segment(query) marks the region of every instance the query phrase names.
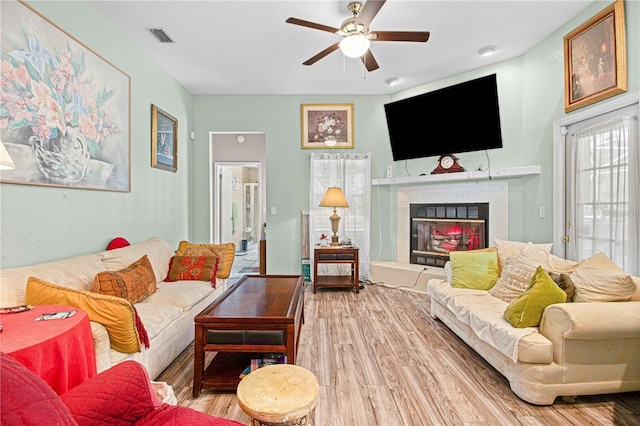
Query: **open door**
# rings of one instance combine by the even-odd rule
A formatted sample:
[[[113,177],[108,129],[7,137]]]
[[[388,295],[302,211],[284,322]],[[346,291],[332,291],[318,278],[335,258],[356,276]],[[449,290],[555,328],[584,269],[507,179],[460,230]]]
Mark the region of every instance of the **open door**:
[[[220,239],[219,243],[227,243],[233,241],[233,234],[235,233],[237,224],[237,211],[234,216],[234,206],[232,194],[233,176],[231,171],[227,167],[219,166],[219,178],[220,210],[220,226],[219,233]]]

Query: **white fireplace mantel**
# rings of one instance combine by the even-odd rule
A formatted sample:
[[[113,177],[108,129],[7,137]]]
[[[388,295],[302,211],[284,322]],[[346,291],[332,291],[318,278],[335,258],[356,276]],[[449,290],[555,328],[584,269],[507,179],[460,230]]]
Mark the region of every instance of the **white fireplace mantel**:
[[[494,171],[471,171],[430,175],[413,176],[392,178],[372,179],[372,185],[376,186],[381,185],[394,185],[413,184],[417,183],[428,184],[446,183],[462,181],[478,181],[516,178],[533,175],[537,175],[541,174],[541,165],[534,165],[532,166],[527,166],[504,168],[498,169]]]
[[[396,258],[399,263],[411,263],[409,258],[411,233],[410,216],[410,204],[415,203],[419,204],[440,203],[444,204],[451,203],[489,203],[488,240],[489,245],[493,245],[494,238],[507,239],[508,231],[508,181],[504,180],[500,181],[491,180],[482,182],[457,182],[450,185],[433,185],[399,186],[397,193],[397,251]]]

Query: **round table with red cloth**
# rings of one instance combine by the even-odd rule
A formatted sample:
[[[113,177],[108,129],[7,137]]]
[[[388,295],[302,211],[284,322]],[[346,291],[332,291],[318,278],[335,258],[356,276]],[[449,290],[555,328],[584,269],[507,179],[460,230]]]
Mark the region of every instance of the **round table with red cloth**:
[[[88,379],[96,375],[95,355],[90,323],[86,313],[75,308],[57,305],[37,305],[33,309],[18,313],[0,314],[0,323],[2,327],[0,334],[0,350],[12,357],[43,379],[60,395]],[[76,310],[73,316],[61,319],[35,321],[41,314]]]

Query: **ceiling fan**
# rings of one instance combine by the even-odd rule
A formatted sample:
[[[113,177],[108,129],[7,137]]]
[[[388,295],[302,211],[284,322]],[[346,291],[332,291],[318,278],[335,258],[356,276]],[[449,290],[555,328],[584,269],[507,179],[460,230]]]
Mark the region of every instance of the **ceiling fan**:
[[[430,33],[426,31],[370,31],[369,25],[387,0],[368,0],[363,4],[359,2],[350,2],[348,7],[352,17],[345,20],[339,28],[332,27],[292,17],[288,18],[285,22],[341,35],[343,39],[320,52],[303,63],[305,65],[311,65],[333,52],[339,49],[348,57],[360,57],[366,68],[370,72],[380,68],[369,48],[371,41],[391,41],[414,42],[424,42],[428,41]]]

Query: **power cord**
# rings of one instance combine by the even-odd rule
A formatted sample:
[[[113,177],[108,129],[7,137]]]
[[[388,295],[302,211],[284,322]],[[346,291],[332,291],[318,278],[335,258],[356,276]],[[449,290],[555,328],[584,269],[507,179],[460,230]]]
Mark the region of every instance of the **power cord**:
[[[416,287],[422,273],[428,270],[429,269],[428,267],[424,267],[419,273],[413,285],[411,286],[403,286],[405,285],[397,286],[393,286],[386,284],[383,282],[374,282],[367,280],[366,280],[369,284],[374,285],[382,286],[388,288],[398,289],[403,288],[412,289]]]
[[[488,167],[484,169],[482,168],[482,164],[480,165],[476,171],[480,171],[482,172],[489,171],[489,178],[491,178],[490,173],[491,164],[490,163],[490,159],[488,154],[488,150],[485,150],[485,154],[488,162]]]

